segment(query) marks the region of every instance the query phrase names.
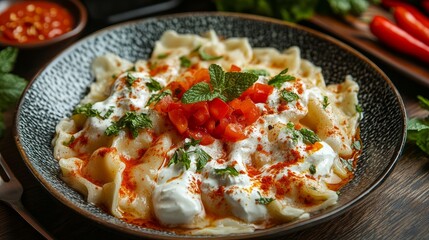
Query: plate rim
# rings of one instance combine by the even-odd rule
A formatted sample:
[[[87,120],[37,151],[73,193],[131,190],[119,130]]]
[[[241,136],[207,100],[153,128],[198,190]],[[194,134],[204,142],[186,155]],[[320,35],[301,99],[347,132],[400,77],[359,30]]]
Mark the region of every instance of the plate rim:
[[[283,232],[289,234],[325,222],[338,216],[348,210],[350,210],[381,185],[392,172],[400,158],[406,142],[406,136],[407,116],[404,103],[401,96],[395,86],[386,74],[374,63],[360,52],[340,40],[318,31],[304,26],[272,18],[250,14],[226,12],[187,12],[162,15],[128,21],[108,26],[98,30],[80,39],[58,53],[41,68],[34,76],[28,84],[20,98],[14,117],[13,137],[20,154],[26,166],[34,176],[49,193],[55,199],[68,208],[103,227],[138,237],[149,237],[159,239],[193,239],[200,238],[204,235],[169,235],[164,232],[159,232],[162,234],[151,233],[125,227],[128,223],[121,225],[106,221],[84,209],[80,208],[63,195],[58,192],[33,166],[29,157],[26,153],[20,139],[18,125],[18,119],[25,96],[35,81],[49,66],[57,61],[64,55],[81,45],[89,39],[121,27],[130,25],[141,24],[155,20],[160,20],[184,18],[193,16],[204,17],[212,17],[221,16],[254,21],[270,23],[300,30],[307,32],[317,37],[332,43],[357,57],[371,66],[383,79],[388,85],[399,104],[403,122],[401,132],[402,138],[396,147],[387,167],[372,184],[358,196],[341,206],[319,216],[313,217],[304,221],[298,221],[294,224],[287,227],[280,225],[271,228],[258,230],[254,232],[242,234],[223,235],[203,236],[212,239],[241,239],[247,237],[253,238],[274,236]]]

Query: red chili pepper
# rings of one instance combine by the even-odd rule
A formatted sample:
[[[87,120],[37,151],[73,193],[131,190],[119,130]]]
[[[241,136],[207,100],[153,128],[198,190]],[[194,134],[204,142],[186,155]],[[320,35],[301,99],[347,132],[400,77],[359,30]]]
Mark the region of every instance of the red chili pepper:
[[[401,7],[405,8],[414,15],[415,18],[428,28],[429,28],[429,18],[426,16],[420,11],[415,7],[407,3],[396,0],[382,0],[382,5],[386,7],[391,8]]]
[[[412,13],[405,8],[401,7],[396,7],[394,11],[394,17],[398,26],[410,34],[424,43],[429,46],[429,28],[425,27],[421,22],[416,19]]]
[[[400,28],[386,18],[381,16],[375,16],[370,24],[370,29],[373,34],[382,42],[386,44],[400,52],[408,54],[418,58],[427,63],[429,63],[429,47]]]

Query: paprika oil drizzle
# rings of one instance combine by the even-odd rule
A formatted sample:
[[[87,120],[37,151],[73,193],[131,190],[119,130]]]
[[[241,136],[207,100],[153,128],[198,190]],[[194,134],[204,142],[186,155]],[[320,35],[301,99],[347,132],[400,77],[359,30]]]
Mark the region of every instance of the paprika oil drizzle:
[[[2,13],[0,15],[0,39],[4,41],[23,43],[27,43],[38,42],[51,39],[71,31],[73,27],[74,21],[69,11],[63,7],[53,2],[33,1],[14,3]]]

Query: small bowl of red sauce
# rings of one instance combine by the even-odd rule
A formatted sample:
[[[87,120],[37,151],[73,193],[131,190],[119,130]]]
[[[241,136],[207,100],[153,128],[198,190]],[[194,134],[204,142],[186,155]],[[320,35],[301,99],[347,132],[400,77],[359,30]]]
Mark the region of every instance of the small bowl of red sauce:
[[[46,46],[68,39],[77,35],[84,29],[87,21],[87,13],[85,8],[80,1],[76,0],[57,1],[51,0],[4,0],[0,2],[0,45],[7,46],[12,46],[20,48],[30,48]]]

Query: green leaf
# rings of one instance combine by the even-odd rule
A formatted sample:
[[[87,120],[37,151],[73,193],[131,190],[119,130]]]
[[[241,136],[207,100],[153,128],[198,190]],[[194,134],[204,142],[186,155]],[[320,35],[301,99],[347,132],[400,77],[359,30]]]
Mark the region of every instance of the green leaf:
[[[226,168],[222,169],[214,169],[215,173],[219,175],[223,175],[228,174],[232,176],[238,176],[239,174],[239,173],[235,168],[231,166],[227,166]]]
[[[320,139],[312,130],[305,128],[301,128],[299,131],[303,137],[303,141],[308,144],[313,144],[319,141],[320,141]]]
[[[197,140],[192,138],[191,137],[189,142],[185,142],[184,147],[185,150],[187,150],[192,146],[197,146],[201,141],[202,140]]]
[[[126,81],[128,86],[131,87],[135,80],[136,80],[138,79],[131,74],[132,73],[127,72]]]
[[[258,76],[255,75],[250,73],[234,72],[229,72],[225,73],[225,82],[226,86],[223,94],[226,98],[227,101],[230,101],[238,97],[258,80]]]
[[[152,94],[145,106],[146,107],[151,105],[154,104],[158,103],[161,99],[169,95],[173,95],[172,94],[171,90],[168,89],[164,91],[156,94]]]
[[[210,82],[214,89],[218,89],[221,93],[224,90],[225,86],[225,73],[222,68],[218,65],[214,64],[211,64],[208,69],[209,71],[210,78]]]
[[[424,97],[419,95],[419,96],[416,97],[419,99],[419,103],[421,107],[427,110],[429,110],[429,99],[428,99]]]
[[[177,164],[181,163],[185,168],[185,169],[189,169],[191,163],[188,152],[187,152],[182,148],[178,148],[174,153],[172,158],[171,158],[169,163],[168,166],[172,165],[173,164]]]
[[[199,148],[195,150],[195,154],[197,155],[196,162],[197,171],[201,171],[207,163],[211,158],[211,156],[203,150],[200,148]]]
[[[113,122],[111,126],[110,126],[106,129],[105,133],[107,136],[116,135],[118,134],[120,130],[122,130],[126,128],[130,131],[131,131],[133,138],[137,138],[139,129],[148,128],[152,127],[152,123],[147,114],[142,113],[138,114],[134,112],[127,112],[125,115],[120,118],[117,122]]]
[[[8,47],[0,51],[0,73],[8,73],[12,71],[14,67],[15,62],[17,58],[18,52],[18,48]]]
[[[212,100],[217,97],[218,97],[217,94],[211,92],[210,85],[204,82],[201,82],[194,85],[187,91],[183,94],[181,101],[186,104],[204,101],[208,101]]]
[[[272,198],[268,198],[262,197],[262,196],[259,191],[258,193],[260,197],[261,198],[255,199],[255,202],[258,204],[264,205],[267,205],[276,199]]]
[[[340,160],[344,167],[346,168],[351,172],[353,171],[353,167],[352,160],[348,160],[341,158],[340,159]]]
[[[323,99],[322,105],[323,109],[326,109],[327,105],[328,107],[330,103],[329,104],[329,100],[327,96],[324,96]]]
[[[65,141],[62,143],[63,145],[68,147],[69,146],[75,141],[75,137],[72,135],[70,139],[67,141]]]
[[[92,108],[92,104],[90,103],[88,103],[83,105],[78,105],[73,111],[73,115],[77,114],[81,114],[87,117],[97,117],[104,120],[110,117],[114,110],[112,105],[107,112],[102,116],[100,112],[97,110]]]
[[[168,57],[169,55],[169,53],[162,53],[164,54],[160,54],[156,57],[159,59],[164,59]]]
[[[268,76],[270,75],[268,71],[264,69],[245,69],[244,72],[250,73],[254,74],[258,76]]]
[[[150,77],[150,82],[148,82],[145,84],[151,92],[154,91],[158,91],[162,89],[162,87],[159,82],[158,83],[155,79],[151,78]]]
[[[24,79],[13,74],[7,73],[0,73],[0,111],[4,111],[7,110],[10,105],[15,104],[20,97],[27,84],[27,83]]]
[[[287,68],[283,70],[278,74],[272,78],[268,81],[268,84],[273,86],[279,89],[282,87],[282,84],[288,81],[292,81],[295,80],[295,77],[287,74],[288,70],[288,68]]]
[[[356,112],[358,113],[362,113],[363,112],[363,108],[360,106],[362,105],[356,104],[355,107]]]
[[[412,142],[415,142],[418,147],[422,150],[428,154],[429,154],[429,121],[426,117],[426,119],[422,119],[412,118],[413,119],[409,119],[407,127],[407,139]]]
[[[214,56],[207,53],[201,48],[199,48],[198,52],[201,59],[205,61],[208,61],[217,60],[223,57],[221,56]]]
[[[315,165],[311,164],[309,168],[309,170],[310,174],[314,175],[316,173],[316,169]]]
[[[189,68],[191,66],[191,62],[190,59],[185,56],[182,56],[179,58],[180,62],[180,66],[185,68]]]
[[[280,93],[281,98],[287,102],[291,102],[295,101],[299,99],[299,95],[298,95],[295,93],[291,91],[290,92],[285,89],[283,89]]]

